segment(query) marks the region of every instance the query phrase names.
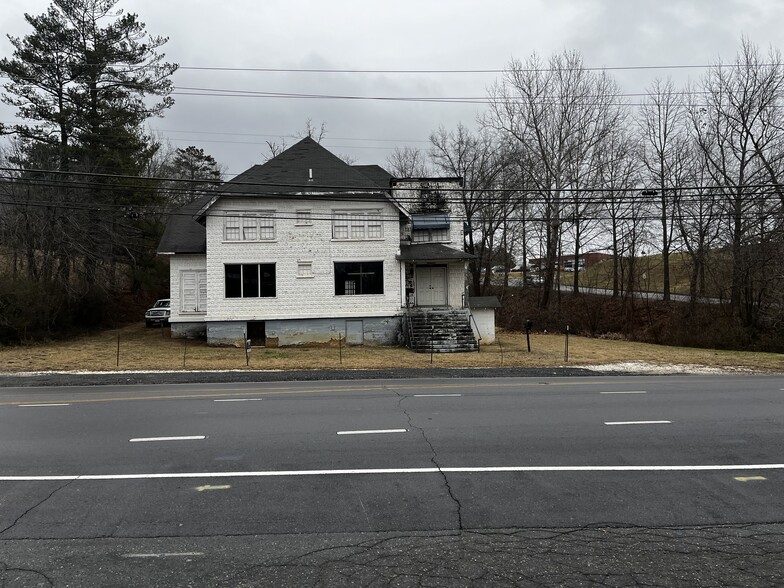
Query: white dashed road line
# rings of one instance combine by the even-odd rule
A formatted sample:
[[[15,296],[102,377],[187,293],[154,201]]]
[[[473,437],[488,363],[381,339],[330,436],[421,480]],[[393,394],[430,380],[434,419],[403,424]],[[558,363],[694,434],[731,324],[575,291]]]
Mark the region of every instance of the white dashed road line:
[[[673,421],[665,420],[651,420],[649,421],[612,421],[603,423],[606,425],[639,425],[662,424],[671,424]]]
[[[165,437],[139,438],[133,438],[128,441],[132,443],[137,442],[146,442],[169,441],[174,441],[197,440],[205,440],[207,436],[201,435],[199,436],[187,436]]]
[[[260,401],[263,399],[259,398],[232,398],[230,399],[216,399],[212,401],[217,402],[243,402],[256,401]]]
[[[68,403],[50,403],[48,404],[26,404],[16,405],[19,407],[51,407],[66,406],[70,406],[70,404]]]
[[[184,552],[180,553],[135,553],[123,554],[122,557],[127,558],[157,558],[180,557],[195,557],[204,555],[204,552]]]
[[[647,394],[647,391],[603,391],[599,394],[606,395],[627,394]]]
[[[402,433],[407,432],[407,429],[387,429],[383,430],[366,430],[344,431],[338,431],[336,435],[352,435],[375,434]]]
[[[412,396],[415,397],[460,397],[463,395],[461,394],[416,394]]]

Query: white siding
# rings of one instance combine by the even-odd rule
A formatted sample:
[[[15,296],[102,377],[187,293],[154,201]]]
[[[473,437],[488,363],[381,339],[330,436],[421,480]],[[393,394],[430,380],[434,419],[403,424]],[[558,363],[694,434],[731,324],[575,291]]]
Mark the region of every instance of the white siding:
[[[304,318],[357,317],[387,316],[399,314],[401,297],[399,263],[395,257],[400,248],[398,211],[390,203],[379,201],[354,203],[343,200],[332,202],[294,198],[287,200],[229,198],[224,196],[211,208],[207,217],[207,321],[260,320]],[[276,267],[276,298],[225,298],[224,265],[237,263],[274,263]],[[384,293],[379,295],[335,296],[334,261],[384,261]],[[225,242],[224,237],[224,211],[266,211],[275,209],[275,240],[270,242]],[[384,218],[383,239],[357,241],[332,239],[332,210],[346,210],[379,209]],[[299,261],[311,261],[313,278],[296,277]],[[311,210],[312,225],[296,224],[296,211]]]
[[[482,339],[480,343],[484,345],[495,342],[495,309],[475,309],[471,311],[474,318],[472,322],[472,328],[477,339],[481,334]]]
[[[180,254],[171,256],[170,261],[170,287],[171,311],[170,322],[187,322],[200,321],[204,320],[204,313],[183,312],[183,299],[182,301],[183,292],[182,273],[186,272],[202,270],[206,270],[207,264],[205,255],[183,255]]]

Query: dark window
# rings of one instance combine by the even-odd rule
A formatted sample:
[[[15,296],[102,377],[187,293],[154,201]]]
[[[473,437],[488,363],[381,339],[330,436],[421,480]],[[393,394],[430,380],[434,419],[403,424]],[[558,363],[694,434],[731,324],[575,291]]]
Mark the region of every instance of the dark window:
[[[225,290],[227,298],[254,297],[276,297],[275,264],[226,264],[225,269]]]
[[[259,264],[244,264],[242,267],[242,297],[259,297]]]
[[[261,279],[260,284],[260,297],[276,297],[276,287],[275,264],[260,264],[260,275]]]
[[[226,298],[234,298],[241,297],[242,293],[242,265],[225,265],[225,294]]]
[[[383,294],[383,262],[335,262],[335,295]]]

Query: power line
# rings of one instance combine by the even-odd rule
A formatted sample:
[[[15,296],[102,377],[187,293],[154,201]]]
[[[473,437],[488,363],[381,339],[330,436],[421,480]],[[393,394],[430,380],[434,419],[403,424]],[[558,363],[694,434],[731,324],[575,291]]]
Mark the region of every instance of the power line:
[[[148,206],[103,205],[99,206],[74,203],[56,203],[41,201],[31,201],[22,203],[0,199],[0,205],[80,211],[105,212],[115,208],[115,214],[124,212],[126,217],[133,218],[149,215],[158,215],[166,217],[193,217],[193,213],[178,211],[167,211]],[[596,222],[613,220],[642,222],[659,221],[661,217],[657,214],[650,213],[646,214],[599,215],[595,214],[580,216],[580,222]],[[215,212],[206,212],[204,217],[223,218],[230,216],[256,218],[269,218],[265,211],[254,211],[228,209]],[[728,210],[723,213],[719,210],[706,215],[690,214],[680,214],[679,218],[687,219],[700,219],[733,218],[733,211]],[[552,223],[554,219],[541,216],[525,215],[518,215],[509,219],[509,222],[521,222]],[[400,223],[400,217],[396,215],[379,215],[371,217],[385,223]],[[274,220],[300,220],[296,213],[275,213]],[[316,215],[310,217],[311,221],[333,222],[336,218],[332,215]],[[451,220],[466,223],[469,219],[464,214],[450,215]],[[476,230],[484,224],[482,219],[471,219]],[[573,221],[561,219],[559,223],[568,227]]]
[[[505,69],[484,69],[480,68],[472,69],[388,69],[292,68],[254,67],[201,66],[182,65],[177,69],[182,70],[275,73],[356,74],[497,74],[509,71]],[[581,67],[562,67],[522,68],[517,71],[522,71],[534,73],[542,72],[586,70],[584,71],[608,71],[671,70],[745,67],[744,64],[684,64],[609,66]],[[777,67],[783,65],[778,63],[760,64],[760,66]]]
[[[213,180],[150,176],[130,175],[45,169],[4,167],[0,166],[0,171],[7,172],[6,178],[22,183],[31,179],[14,176],[9,174],[50,174],[56,176],[68,176],[88,178],[115,179],[150,182],[170,182],[203,186],[209,184],[224,187],[240,187],[284,189],[301,189],[305,194],[309,190],[325,193],[326,192],[383,193],[388,194],[393,187],[385,187],[373,184],[354,186],[340,184],[315,186],[307,182],[300,183],[233,181],[225,183]],[[540,188],[520,186],[516,187],[456,188],[438,187],[436,191],[461,194],[466,192],[489,193],[549,193],[558,192],[568,194],[572,193],[593,194],[650,190],[645,186],[613,188],[609,187],[578,187]],[[668,186],[663,189],[667,192],[677,192],[691,190],[718,190],[721,186],[702,184]],[[743,184],[742,189],[769,189],[778,194],[778,186],[773,182]],[[393,178],[398,182],[406,180],[418,181],[418,178]],[[417,190],[420,188],[403,188],[397,187],[397,191],[408,190]],[[243,194],[234,190],[226,195]],[[152,186],[139,184],[139,187],[149,188]],[[659,194],[651,194],[657,199]],[[66,186],[70,182],[61,182]],[[278,192],[282,195],[290,192]],[[254,194],[252,191],[245,194]]]

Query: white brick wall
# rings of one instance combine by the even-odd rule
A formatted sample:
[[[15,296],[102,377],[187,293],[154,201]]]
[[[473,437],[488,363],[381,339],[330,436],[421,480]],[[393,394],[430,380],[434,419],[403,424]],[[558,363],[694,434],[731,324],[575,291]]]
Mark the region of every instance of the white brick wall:
[[[400,248],[398,210],[387,202],[333,202],[290,198],[277,200],[223,197],[210,209],[207,219],[207,321],[257,320],[359,316],[388,316],[400,313],[401,300],[399,263],[395,257]],[[224,265],[236,263],[274,263],[276,267],[276,298],[225,298]],[[384,261],[384,294],[375,295],[335,296],[334,261]],[[272,242],[225,242],[224,237],[224,217],[227,212],[246,211],[250,212],[272,210],[276,212],[276,239]],[[332,213],[334,209],[345,210],[380,209],[383,219],[383,240],[339,241],[332,239]],[[296,226],[296,210],[310,209],[313,219],[311,226]],[[297,261],[312,261],[313,277],[297,278]]]

